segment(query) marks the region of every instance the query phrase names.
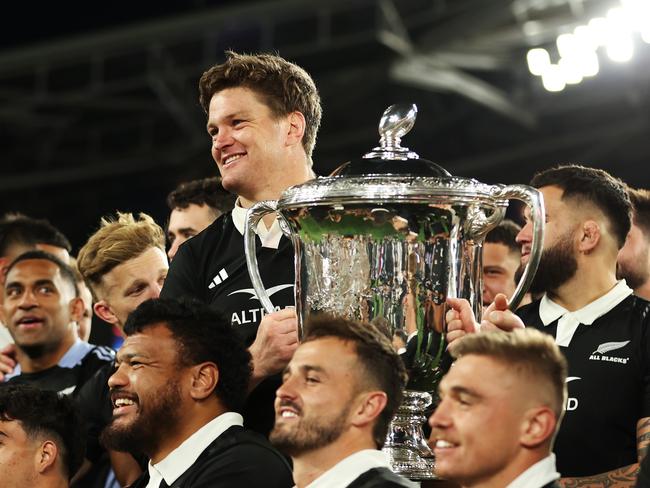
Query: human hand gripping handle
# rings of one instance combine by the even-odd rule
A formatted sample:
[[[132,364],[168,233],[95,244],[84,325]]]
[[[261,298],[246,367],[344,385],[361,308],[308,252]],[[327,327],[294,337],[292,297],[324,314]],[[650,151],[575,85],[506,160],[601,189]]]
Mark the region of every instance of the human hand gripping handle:
[[[465,299],[448,297],[445,303],[450,307],[446,314],[446,321],[447,327],[446,340],[448,344],[448,349],[453,350],[458,340],[468,334],[474,333],[479,331],[479,325],[476,321],[470,303]]]
[[[297,318],[295,310],[290,307],[264,316],[259,325],[256,338],[249,350],[253,360],[253,371],[250,387],[251,391],[260,381],[269,376],[283,370],[290,360],[299,343]]]
[[[509,304],[507,298],[504,294],[497,294],[494,301],[485,311],[480,324],[476,321],[470,304],[466,299],[452,298],[447,298],[447,303],[450,308],[446,313],[447,331],[446,338],[449,350],[453,350],[457,341],[466,335],[471,333],[495,330],[510,331],[519,328],[525,328],[524,324],[518,316],[509,310]]]
[[[480,326],[480,331],[500,330],[509,332],[516,329],[525,327],[521,319],[509,309],[509,303],[506,295],[500,293],[495,296],[494,302],[484,311]]]

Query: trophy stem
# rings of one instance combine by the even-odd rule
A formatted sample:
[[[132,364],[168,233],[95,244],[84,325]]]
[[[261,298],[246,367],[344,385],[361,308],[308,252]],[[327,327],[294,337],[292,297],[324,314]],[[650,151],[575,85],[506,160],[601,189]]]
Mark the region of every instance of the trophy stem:
[[[410,390],[405,390],[404,399],[390,425],[385,444],[382,450],[388,455],[393,471],[413,480],[426,480],[437,479],[434,473],[434,455],[427,443],[423,433],[422,427],[426,418],[422,413],[427,406],[431,404],[432,398],[429,393]]]

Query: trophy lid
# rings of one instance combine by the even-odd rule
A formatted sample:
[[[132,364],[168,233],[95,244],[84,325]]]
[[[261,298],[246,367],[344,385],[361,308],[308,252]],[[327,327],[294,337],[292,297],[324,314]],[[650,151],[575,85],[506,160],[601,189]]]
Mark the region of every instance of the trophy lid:
[[[347,203],[374,205],[389,202],[438,204],[457,204],[499,206],[507,206],[507,200],[500,200],[494,197],[500,186],[484,184],[472,179],[453,176],[442,167],[428,160],[420,158],[416,153],[401,145],[401,138],[413,127],[418,107],[412,105],[391,105],[384,113],[379,124],[380,144],[361,158],[344,163],[329,176],[316,178],[307,182],[293,186],[284,191],[277,208],[298,208],[314,205],[333,205]]]
[[[388,107],[384,112],[379,123],[380,144],[371,151],[367,153],[359,160],[348,161],[333,171],[330,176],[396,175],[407,175],[437,177],[451,177],[450,173],[436,163],[419,157],[418,154],[401,145],[401,138],[413,128],[417,114],[417,106],[413,104],[396,104]]]

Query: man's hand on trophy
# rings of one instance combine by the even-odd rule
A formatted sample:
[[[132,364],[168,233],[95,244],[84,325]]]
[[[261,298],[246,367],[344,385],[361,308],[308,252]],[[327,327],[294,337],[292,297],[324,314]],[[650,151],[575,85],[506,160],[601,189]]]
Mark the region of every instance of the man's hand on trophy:
[[[479,329],[479,325],[476,321],[470,303],[465,299],[447,297],[446,303],[450,307],[446,314],[447,331],[446,336],[446,340],[448,344],[448,349],[453,350],[454,342],[468,334],[477,332]]]
[[[480,331],[500,330],[508,332],[520,328],[524,328],[525,326],[519,317],[514,313],[508,309],[508,301],[506,295],[500,293],[495,296],[494,302],[484,311],[480,326]]]
[[[259,325],[256,338],[249,350],[253,360],[253,372],[249,389],[250,391],[263,379],[282,370],[287,365],[298,345],[298,336],[297,317],[294,308],[288,308],[264,316]]]

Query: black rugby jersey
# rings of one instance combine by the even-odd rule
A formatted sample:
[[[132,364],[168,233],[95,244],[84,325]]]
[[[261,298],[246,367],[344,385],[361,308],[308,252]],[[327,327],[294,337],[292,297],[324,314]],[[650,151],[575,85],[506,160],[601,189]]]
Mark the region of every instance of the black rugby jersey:
[[[75,394],[79,391],[79,387],[94,375],[96,371],[106,364],[110,364],[114,358],[114,350],[104,346],[97,346],[78,340],[70,348],[55,366],[39,372],[29,373],[22,373],[20,365],[17,365],[13,372],[5,377],[5,382],[13,384],[30,384],[42,389],[67,394]]]
[[[561,425],[554,449],[557,457],[557,468],[563,477],[575,477],[592,475],[616,469],[637,462],[636,426],[639,419],[650,416],[650,342],[649,321],[650,303],[638,297],[631,295],[596,320],[591,325],[579,324],[568,347],[559,346],[568,361],[569,368],[567,381],[568,393],[567,411]],[[527,325],[556,336],[558,319],[544,326],[539,314],[540,300],[518,309],[517,313]]]
[[[254,342],[260,320],[266,312],[257,297],[251,283],[245,259],[243,234],[237,229],[231,212],[223,215],[201,233],[181,245],[171,265],[160,296],[168,298],[193,297],[224,313],[230,320],[234,330],[240,335],[248,347]],[[260,239],[256,237],[257,262],[262,280],[276,310],[294,306],[294,250],[289,240],[283,236],[277,248],[262,247]],[[250,394],[244,412],[245,426],[267,436],[274,423],[273,403],[276,389],[281,385],[280,375],[276,375],[261,382]]]
[[[191,466],[185,471],[171,484],[170,488],[220,488],[243,487],[288,488],[293,486],[291,467],[281,454],[263,437],[238,425],[234,425],[228,428],[206,447]],[[146,488],[150,482],[149,471],[145,470],[141,477],[132,484],[129,488]]]

